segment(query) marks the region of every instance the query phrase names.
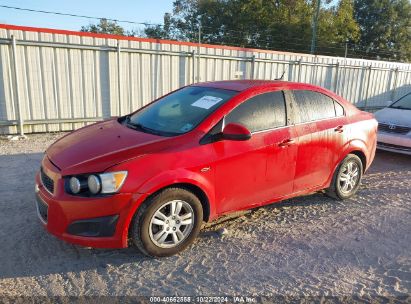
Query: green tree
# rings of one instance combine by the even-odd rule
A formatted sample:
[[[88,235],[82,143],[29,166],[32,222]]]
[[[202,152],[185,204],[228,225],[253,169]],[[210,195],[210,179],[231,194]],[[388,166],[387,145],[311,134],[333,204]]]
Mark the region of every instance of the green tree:
[[[125,30],[119,25],[115,22],[109,21],[108,20],[103,18],[99,20],[101,21],[97,24],[90,24],[86,26],[82,26],[80,31],[85,32],[100,33],[118,35],[125,35]]]
[[[345,42],[352,44],[358,43],[360,36],[360,28],[354,18],[354,0],[341,0],[337,5],[321,10],[319,19],[318,36],[318,46],[323,53],[328,53],[336,55],[343,55],[345,51]]]
[[[357,50],[369,56],[377,54],[381,57],[387,59],[404,60],[411,61],[411,5],[409,0],[354,0],[355,18],[360,27],[360,45]]]
[[[165,17],[165,27],[146,27],[145,33],[149,37],[178,39],[192,41],[197,41],[199,24],[201,24],[202,34],[202,42],[260,48],[304,52],[308,52],[310,48],[312,29],[312,17],[316,1],[302,0],[176,0],[173,4],[173,12]],[[323,45],[328,44],[339,43],[340,52],[344,51],[344,43],[346,39],[357,41],[359,29],[353,17],[353,0],[342,0],[333,6],[325,0],[321,10],[318,35],[320,50]]]

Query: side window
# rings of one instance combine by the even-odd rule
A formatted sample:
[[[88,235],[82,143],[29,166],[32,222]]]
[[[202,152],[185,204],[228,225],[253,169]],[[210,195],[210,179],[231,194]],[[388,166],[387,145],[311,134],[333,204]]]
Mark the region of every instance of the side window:
[[[334,101],[335,111],[335,113],[337,117],[345,115],[344,114],[344,109],[338,102]]]
[[[232,123],[240,123],[247,127],[252,132],[265,130],[286,125],[286,110],[284,96],[282,91],[278,91],[261,94],[253,97],[245,101],[234,109],[234,110],[225,117],[225,124]]]
[[[336,116],[336,111],[333,99],[321,93],[305,90],[294,90],[293,92],[294,98],[298,106],[299,110],[299,117],[297,118],[297,122],[301,123],[313,121],[321,119],[330,118]]]

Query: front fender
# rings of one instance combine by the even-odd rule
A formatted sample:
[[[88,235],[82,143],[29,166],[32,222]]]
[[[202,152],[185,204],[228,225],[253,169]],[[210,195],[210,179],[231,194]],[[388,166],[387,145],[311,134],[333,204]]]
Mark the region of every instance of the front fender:
[[[193,185],[199,188],[204,192],[208,199],[210,211],[209,219],[212,219],[216,217],[215,195],[214,188],[212,184],[213,177],[206,174],[213,174],[209,171],[204,173],[199,171],[199,173],[184,169],[179,169],[172,171],[165,171],[144,182],[138,189],[138,193],[135,194],[129,214],[125,222],[125,228],[123,231],[123,240],[126,242],[130,225],[134,215],[143,202],[152,194],[164,188],[179,184],[188,184]]]
[[[203,191],[207,198],[209,203],[210,213],[210,218],[214,218],[216,214],[215,197],[214,184],[213,186],[214,178],[214,173],[210,170],[205,172],[201,172],[201,170],[197,170],[179,169],[174,170],[165,171],[151,178],[145,182],[139,187],[138,192],[150,195],[164,188],[169,187],[173,185],[180,184],[188,184],[193,185],[197,187]]]

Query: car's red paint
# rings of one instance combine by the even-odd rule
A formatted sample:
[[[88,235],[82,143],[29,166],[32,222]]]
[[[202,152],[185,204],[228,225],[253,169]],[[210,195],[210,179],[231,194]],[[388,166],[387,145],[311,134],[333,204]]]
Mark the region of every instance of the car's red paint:
[[[333,172],[348,153],[357,153],[365,162],[365,170],[371,163],[375,155],[377,123],[371,114],[359,110],[337,95],[320,87],[305,84],[276,81],[233,81],[213,82],[196,85],[239,91],[237,95],[221,106],[190,132],[176,137],[163,137],[144,133],[127,128],[114,119],[88,126],[63,137],[47,149],[42,165],[44,171],[56,184],[55,192],[51,195],[42,184],[38,173],[36,180],[41,198],[49,207],[49,218],[46,227],[49,232],[67,241],[85,246],[119,248],[127,246],[128,231],[133,215],[148,196],[165,187],[180,184],[188,185],[203,194],[206,220],[211,220],[226,213],[255,207],[326,188],[330,185]],[[345,116],[303,124],[290,123],[285,127],[254,133],[249,140],[223,140],[206,144],[199,143],[211,128],[240,103],[258,94],[279,90],[294,90],[295,88],[320,92],[331,97],[344,107]],[[102,197],[78,197],[65,193],[63,177],[78,174],[93,173],[128,170],[127,178],[119,193]],[[106,216],[119,214],[114,236],[108,237],[88,237],[74,236],[67,233],[67,225],[76,220]],[[244,134],[249,130],[235,124],[227,128],[227,133]]]

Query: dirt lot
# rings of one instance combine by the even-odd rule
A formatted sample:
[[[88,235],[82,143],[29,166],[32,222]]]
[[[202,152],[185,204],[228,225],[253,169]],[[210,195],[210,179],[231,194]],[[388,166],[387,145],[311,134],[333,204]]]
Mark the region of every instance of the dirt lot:
[[[343,296],[366,296],[411,297],[411,157],[378,151],[375,162],[363,181],[363,186],[355,198],[340,203],[320,194],[293,199],[272,206],[261,208],[240,217],[213,224],[204,229],[195,245],[180,255],[162,259],[152,259],[142,256],[133,248],[122,250],[102,250],[82,248],[65,243],[45,233],[36,216],[34,201],[34,176],[42,157],[42,151],[60,135],[30,135],[28,140],[15,142],[0,139],[0,241],[0,295],[173,295],[234,295]],[[228,230],[226,234],[217,233],[222,226]]]

